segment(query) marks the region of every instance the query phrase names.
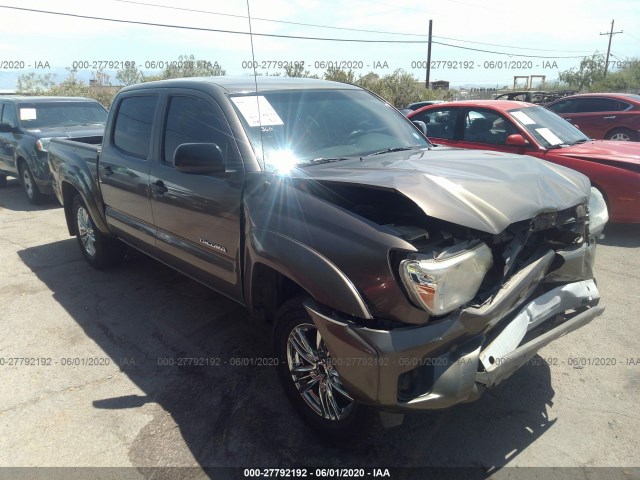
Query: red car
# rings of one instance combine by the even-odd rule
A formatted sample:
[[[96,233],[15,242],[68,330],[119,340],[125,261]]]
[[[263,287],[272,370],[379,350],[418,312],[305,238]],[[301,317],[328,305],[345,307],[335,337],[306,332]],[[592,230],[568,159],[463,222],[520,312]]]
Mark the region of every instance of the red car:
[[[407,115],[410,120],[426,122],[428,136],[434,143],[463,148],[491,150],[528,155],[559,164],[581,172],[590,178],[592,185],[602,192],[609,208],[611,222],[640,223],[640,143],[622,142],[590,139],[572,125],[545,108],[524,102],[497,100],[476,101],[454,102],[424,107]]]
[[[603,94],[587,94],[573,95],[548,103],[545,107],[569,121],[591,138],[613,140],[640,141],[640,95],[607,93]]]

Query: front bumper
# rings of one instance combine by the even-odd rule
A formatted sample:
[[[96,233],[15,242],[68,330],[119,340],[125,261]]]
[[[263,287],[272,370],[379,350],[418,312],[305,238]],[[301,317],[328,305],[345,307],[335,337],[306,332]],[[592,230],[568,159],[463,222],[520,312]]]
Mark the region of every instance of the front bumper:
[[[603,313],[604,307],[598,305],[600,297],[593,279],[566,283],[532,299],[534,291],[543,281],[554,257],[554,252],[549,252],[513,276],[488,303],[476,308],[470,307],[423,326],[386,330],[371,329],[325,311],[310,301],[304,304],[324,340],[343,384],[356,400],[389,411],[402,412],[443,408],[477,399],[483,390],[499,383],[525,364],[543,347],[552,341],[584,325]]]

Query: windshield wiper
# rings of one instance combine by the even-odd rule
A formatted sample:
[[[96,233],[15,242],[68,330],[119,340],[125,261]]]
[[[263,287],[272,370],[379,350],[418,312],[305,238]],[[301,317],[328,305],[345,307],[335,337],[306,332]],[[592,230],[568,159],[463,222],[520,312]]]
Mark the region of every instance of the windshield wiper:
[[[574,142],[570,144],[573,145],[584,143],[589,141],[592,140],[588,138],[585,138],[577,140]]]
[[[390,148],[379,151],[366,155],[367,156],[373,156],[388,153],[403,151],[416,149],[417,148],[423,148],[419,146],[411,146],[409,147],[398,147]]]
[[[335,157],[331,158],[320,157],[296,164],[297,167],[304,167],[313,166],[321,164],[331,163],[341,161],[352,159],[354,157]]]

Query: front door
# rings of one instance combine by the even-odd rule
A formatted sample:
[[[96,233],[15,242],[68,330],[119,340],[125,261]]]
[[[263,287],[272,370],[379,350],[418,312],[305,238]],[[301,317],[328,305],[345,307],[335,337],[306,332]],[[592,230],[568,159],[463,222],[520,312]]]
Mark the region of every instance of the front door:
[[[224,114],[214,99],[203,93],[174,90],[167,100],[161,145],[153,160],[150,173],[151,204],[157,230],[157,247],[166,262],[223,293],[236,299],[242,296],[241,276],[239,270],[241,223],[241,198],[244,175],[240,154]],[[225,172],[220,174],[182,173],[174,168],[173,158],[177,147],[185,143],[216,143],[222,151],[225,159]]]

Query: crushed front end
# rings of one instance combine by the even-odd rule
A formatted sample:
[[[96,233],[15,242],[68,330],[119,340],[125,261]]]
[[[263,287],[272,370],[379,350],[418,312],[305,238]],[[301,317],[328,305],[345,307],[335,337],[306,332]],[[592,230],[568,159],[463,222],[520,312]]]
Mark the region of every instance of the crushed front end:
[[[589,201],[561,211],[548,212],[511,224],[498,235],[436,222],[438,229],[422,230],[414,226],[390,225],[412,242],[417,252],[390,252],[389,263],[409,302],[429,313],[428,321],[419,326],[399,325],[351,318],[310,301],[305,305],[327,346],[342,383],[356,400],[389,411],[399,412],[443,408],[477,399],[483,390],[499,383],[525,364],[544,346],[563,335],[585,325],[604,311],[593,273],[596,242],[608,218],[604,201],[598,191],[593,188]]]

